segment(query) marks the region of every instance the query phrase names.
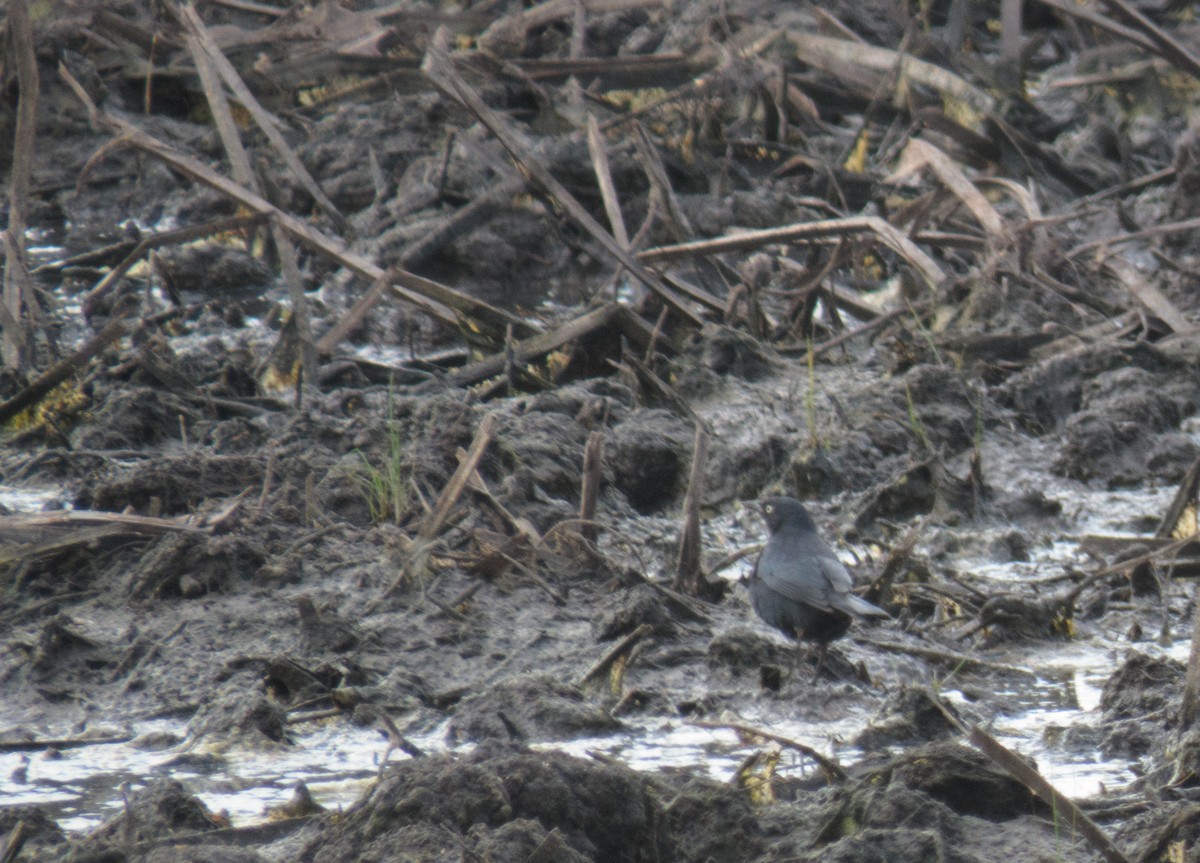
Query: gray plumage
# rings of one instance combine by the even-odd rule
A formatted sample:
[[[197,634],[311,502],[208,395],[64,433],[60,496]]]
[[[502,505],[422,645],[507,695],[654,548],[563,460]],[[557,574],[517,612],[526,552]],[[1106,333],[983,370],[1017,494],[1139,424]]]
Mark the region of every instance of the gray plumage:
[[[754,568],[749,583],[749,594],[754,611],[768,624],[794,639],[816,642],[818,649],[818,659],[814,679],[822,670],[828,643],[845,635],[853,615],[887,617],[887,612],[853,594],[851,577],[834,552],[820,536],[812,519],[799,501],[785,497],[772,497],[762,501],[761,506],[770,536]]]

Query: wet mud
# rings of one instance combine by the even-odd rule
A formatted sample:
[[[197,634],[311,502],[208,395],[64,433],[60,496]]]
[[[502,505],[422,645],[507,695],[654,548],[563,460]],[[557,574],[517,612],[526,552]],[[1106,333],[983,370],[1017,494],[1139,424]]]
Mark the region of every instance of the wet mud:
[[[109,295],[90,291],[150,231],[242,216],[236,204],[145,155],[111,144],[55,72],[60,59],[98,105],[216,165],[224,156],[190,66],[151,79],[112,58],[114,19],[179,34],[144,3],[120,2],[35,22],[43,84],[30,220],[60,263],[35,274],[64,345],[85,338],[140,303],[127,337],[99,352],[40,420],[10,425],[0,446],[3,486],[52,490],[43,522],[0,510],[0,747],[46,759],[55,745],[101,746],[149,720],[171,720],[178,732],[141,736],[131,744],[214,774],[244,755],[299,750],[317,723],[378,730],[380,755],[353,803],[326,809],[301,786],[293,808],[234,824],[176,778],[152,777],[111,789],[98,827],[64,831],[54,804],[0,805],[0,837],[18,861],[638,861],[1105,860],[1104,853],[1021,780],[967,743],[966,729],[1003,723],[1067,644],[1092,639],[1120,647],[1095,712],[1045,741],[1064,757],[1124,760],[1138,778],[1079,804],[1132,860],[1194,859],[1200,742],[1186,695],[1188,668],[1156,648],[1191,631],[1190,562],[1154,557],[1180,526],[1151,511],[1116,525],[1081,509],[1084,493],[1186,487],[1199,454],[1200,342],[1181,322],[1198,316],[1190,234],[1136,247],[1159,300],[1063,252],[1096,238],[1184,217],[1195,172],[1181,117],[1096,132],[1088,104],[1046,86],[1005,120],[1020,153],[986,151],[993,174],[1036,189],[1045,219],[1010,197],[992,204],[1003,235],[979,231],[980,209],[924,177],[897,203],[896,141],[874,167],[846,168],[855,128],[896,135],[931,108],[864,101],[846,81],[790,57],[779,61],[799,83],[783,147],[770,107],[788,79],[732,51],[771,28],[809,32],[826,27],[811,10],[753,2],[584,12],[588,57],[700,56],[716,42],[733,52],[719,74],[641,135],[614,139],[610,173],[640,248],[845,215],[891,216],[934,249],[944,280],[924,285],[915,258],[847,234],[828,244],[697,259],[674,272],[721,302],[698,327],[629,279],[551,195],[525,195],[521,173],[462,104],[403,75],[321,111],[286,105],[297,153],[347,221],[338,234],[381,267],[404,267],[549,331],[618,298],[606,325],[519,360],[520,325],[489,332],[483,317],[433,315],[412,297],[380,301],[304,379],[285,361],[290,301],[275,254],[246,241],[165,248]],[[885,621],[857,621],[813,681],[815,654],[756,621],[740,581],[766,532],[752,502],[778,492],[804,498]],[[422,13],[411,37],[424,51],[441,17],[491,46],[473,81],[487,103],[527,129],[536,159],[597,217],[605,211],[579,121],[579,81],[543,83],[517,61],[572,57],[569,20],[487,32],[520,10],[507,2],[465,12]],[[738,727],[748,754],[728,782],[700,766],[638,771],[608,753],[568,754],[558,744],[626,735],[652,747],[656,734],[684,725]],[[300,284],[317,334],[339,324],[370,285],[329,258],[304,252]],[[1042,82],[1093,70],[1076,31],[1054,17],[1033,60]],[[705,431],[699,573],[676,577],[698,427]],[[332,231],[337,221],[255,140],[275,204]],[[896,50],[909,28],[891,8],[839,5],[841,27]],[[935,61],[952,26],[968,28],[990,63],[1000,50],[986,20],[949,21],[940,7],[910,51]],[[1127,181],[1131,170],[1175,174],[1117,195],[1118,204],[1074,209],[1078,200]],[[792,721],[834,729],[816,755],[777,732]],[[212,3],[206,23],[257,29],[254,12]],[[292,73],[272,44],[253,69]],[[1034,574],[998,583],[979,575],[984,566]],[[0,404],[34,377],[4,373]],[[593,515],[580,516],[585,486],[598,484]],[[1144,543],[1089,537],[1098,524]],[[115,518],[71,523],[69,511]],[[470,377],[485,357],[497,370]]]

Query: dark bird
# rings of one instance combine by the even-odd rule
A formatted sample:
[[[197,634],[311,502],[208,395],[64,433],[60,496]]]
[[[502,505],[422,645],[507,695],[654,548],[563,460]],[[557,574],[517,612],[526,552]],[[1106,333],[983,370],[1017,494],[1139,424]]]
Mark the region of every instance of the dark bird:
[[[853,615],[887,617],[887,612],[853,594],[851,576],[826,542],[819,535],[815,524],[800,501],[785,497],[771,497],[760,503],[770,535],[749,579],[749,594],[753,608],[762,620],[793,639],[816,642],[818,654],[813,680],[817,679],[823,669],[829,643],[843,636],[849,628]]]

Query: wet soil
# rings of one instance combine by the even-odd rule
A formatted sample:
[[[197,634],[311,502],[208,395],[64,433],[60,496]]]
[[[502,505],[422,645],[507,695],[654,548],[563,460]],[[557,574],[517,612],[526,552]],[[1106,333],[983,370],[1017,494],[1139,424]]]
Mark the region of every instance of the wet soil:
[[[1133,860],[1196,854],[1196,732],[1180,721],[1185,667],[1155,651],[1153,635],[1190,629],[1192,588],[1170,566],[1103,570],[1118,554],[1075,551],[1097,526],[1152,539],[1161,511],[1116,524],[1082,508],[1089,492],[1174,487],[1200,455],[1200,341],[1163,309],[1140,304],[1117,277],[1055,254],[1095,238],[1182,217],[1192,167],[1179,114],[1109,126],[1110,148],[1087,116],[1126,117],[1104,93],[1071,101],[1047,85],[1006,118],[1018,134],[1053,141],[1056,157],[993,159],[991,172],[1036,189],[1044,221],[1007,199],[994,205],[1012,235],[985,237],[927,177],[912,195],[962,241],[935,247],[945,280],[924,286],[902,254],[842,237],[839,245],[738,254],[674,270],[727,305],[701,327],[667,316],[651,351],[631,349],[629,331],[603,327],[552,356],[467,387],[454,382],[465,361],[505,349],[468,320],[449,328],[412,303],[381,301],[303,385],[271,386],[268,363],[286,341],[289,296],[272,257],[245,243],[168,248],[118,289],[143,303],[129,338],[103,351],[41,421],[9,429],[0,450],[4,486],[47,490],[54,507],[175,520],[157,530],[2,536],[0,628],[0,745],[116,737],[152,718],[174,721],[179,733],[137,741],[216,771],[242,754],[303,748],[309,721],[380,728],[378,775],[343,812],[295,810],[263,825],[230,824],[179,781],[158,779],[112,790],[121,811],[93,830],[63,831],[53,806],[0,806],[0,841],[14,842],[17,860],[978,861],[1101,860],[1101,854],[1019,781],[966,745],[962,725],[991,724],[1019,710],[1012,697],[1070,640],[1102,639],[1121,648],[1093,719],[1064,731],[1054,744],[1066,753],[1128,760],[1141,778],[1085,807]],[[314,111],[287,108],[296,151],[350,223],[343,235],[381,266],[403,266],[550,329],[615,296],[650,331],[662,310],[651,297],[636,301],[600,248],[544,196],[513,196],[430,255],[409,252],[448,216],[519,174],[465,109],[432,89],[391,83],[391,89]],[[651,128],[670,196],[630,136],[613,139],[612,172],[630,226],[648,221],[643,246],[830,217],[895,211],[892,153],[856,173],[843,166],[858,129],[900,136],[914,107],[863,103],[842,80],[781,58],[818,115],[794,117],[783,147],[768,147],[769,68],[735,64]],[[87,164],[111,138],[91,124],[54,71],[62,59],[100,105],[218,166],[223,156],[192,74],[175,68],[148,82],[111,57],[112,19],[83,2],[67,18],[36,22],[43,85],[30,224],[61,259],[158,229],[232,216],[237,207],[150,158],[118,148]],[[859,621],[813,681],[813,653],[757,623],[739,581],[764,531],[752,501],[781,491],[805,499],[887,621]],[[761,738],[732,782],[698,768],[638,772],[606,754],[570,755],[550,744],[629,733],[652,744],[657,730],[688,723],[846,725],[854,724],[835,771]],[[750,1],[587,13],[587,55],[699,54],[777,29],[818,30],[812,10]],[[567,84],[542,85],[509,71],[474,81],[490,104],[527,128],[539,160],[599,218],[604,210]],[[114,296],[77,311],[81,293],[125,253],[40,274],[55,335],[70,344],[104,325]],[[1172,311],[1193,320],[1197,305],[1187,233],[1130,253]],[[322,256],[303,254],[304,288],[318,335],[340,320],[369,286]],[[1042,84],[1109,66],[1057,17],[1029,59]],[[700,579],[675,580],[697,424],[707,429]],[[841,4],[840,22],[874,44],[898,48],[908,25],[892,8]],[[570,55],[570,17],[492,46],[514,61]],[[433,533],[431,512],[486,422],[492,430],[473,476]],[[602,434],[594,541],[579,518],[586,450]],[[952,23],[940,7],[910,51],[977,73],[944,49]],[[1107,206],[1075,207],[1081,196],[1175,164],[1179,176],[1132,189]],[[885,312],[878,327],[843,339],[860,321],[814,288],[823,283]],[[279,205],[313,214],[308,193],[274,165]],[[519,5],[489,3],[457,22],[478,34]],[[983,20],[959,21],[991,64],[999,47]],[[262,26],[249,12],[212,4],[209,25]],[[749,136],[778,163],[803,155],[772,174],[733,144]],[[106,12],[154,28],[150,4],[120,2]],[[1020,571],[1000,590],[975,569]],[[33,377],[7,373],[0,385],[5,400]],[[439,729],[438,752],[412,744]],[[252,142],[264,169],[277,157]]]

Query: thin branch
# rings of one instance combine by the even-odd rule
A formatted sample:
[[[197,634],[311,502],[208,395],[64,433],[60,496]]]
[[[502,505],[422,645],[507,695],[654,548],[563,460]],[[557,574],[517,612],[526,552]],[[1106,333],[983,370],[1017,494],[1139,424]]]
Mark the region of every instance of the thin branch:
[[[25,235],[29,193],[34,155],[40,82],[34,50],[34,38],[26,0],[13,0],[9,5],[6,30],[8,46],[15,57],[17,70],[18,98],[9,185],[9,214],[4,246],[5,259],[2,304],[4,309],[2,333],[0,337],[0,357],[7,368],[19,369],[24,365],[30,345],[31,328],[27,316],[30,286],[25,250]]]

